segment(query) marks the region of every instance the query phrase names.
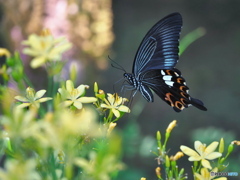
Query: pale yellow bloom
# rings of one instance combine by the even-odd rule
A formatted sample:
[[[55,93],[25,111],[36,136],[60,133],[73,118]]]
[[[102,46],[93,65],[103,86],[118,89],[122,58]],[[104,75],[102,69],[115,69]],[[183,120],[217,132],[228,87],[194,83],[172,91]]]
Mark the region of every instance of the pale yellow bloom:
[[[34,107],[39,108],[40,104],[40,103],[48,101],[52,99],[53,98],[49,97],[42,98],[43,96],[46,92],[46,90],[40,90],[36,92],[35,91],[33,88],[29,87],[26,90],[26,95],[25,97],[21,96],[15,96],[15,99],[23,103],[17,106],[20,108],[29,107],[33,106]]]
[[[0,168],[0,179],[3,180],[12,180],[16,179],[20,180],[40,180],[42,179],[38,172],[37,173],[36,166],[37,164],[35,160],[31,159],[25,160],[21,162],[12,158],[11,160],[10,158],[6,160],[4,168]]]
[[[130,111],[130,109],[126,106],[122,104],[126,101],[127,101],[126,99],[118,96],[118,94],[113,94],[107,93],[108,96],[107,99],[104,99],[105,103],[101,104],[101,107],[104,108],[112,110],[113,113],[117,118],[120,117],[120,112],[125,112],[129,113]]]
[[[78,109],[82,109],[82,103],[92,103],[97,101],[98,100],[94,97],[83,97],[85,93],[85,89],[89,87],[86,85],[81,85],[76,88],[74,88],[74,85],[72,81],[71,80],[67,80],[66,83],[66,88],[59,88],[58,91],[61,95],[64,100],[65,98],[65,101],[61,104],[65,107],[68,107],[72,105]]]
[[[10,52],[8,50],[4,48],[0,48],[0,58],[2,56],[6,56],[8,59],[11,55]]]
[[[194,174],[196,178],[196,180],[212,180],[210,179],[219,180],[228,180],[226,179],[228,178],[224,177],[215,178],[215,176],[211,176],[210,172],[205,168],[202,168],[201,170],[201,174],[197,173]],[[211,170],[211,172],[217,172],[218,170],[217,168],[213,168],[215,169]]]
[[[189,156],[190,156],[188,160],[191,161],[201,161],[201,162],[203,166],[204,167],[209,169],[213,169],[212,168],[208,160],[212,160],[218,158],[222,156],[222,153],[216,152],[214,152],[216,149],[219,143],[215,141],[216,142],[212,142],[209,146],[206,147],[206,144],[203,144],[199,141],[195,141],[194,146],[196,151],[188,147],[182,145],[180,148],[182,151],[184,153]]]
[[[57,38],[56,39],[51,35],[50,31],[44,30],[40,36],[33,34],[29,36],[27,41],[23,41],[23,43],[21,44],[27,45],[30,47],[24,48],[23,53],[34,57],[31,62],[31,64],[30,64],[32,68],[37,68],[45,64],[46,62],[51,61],[59,61],[61,58],[62,53],[66,51],[71,48],[72,45],[63,37]]]

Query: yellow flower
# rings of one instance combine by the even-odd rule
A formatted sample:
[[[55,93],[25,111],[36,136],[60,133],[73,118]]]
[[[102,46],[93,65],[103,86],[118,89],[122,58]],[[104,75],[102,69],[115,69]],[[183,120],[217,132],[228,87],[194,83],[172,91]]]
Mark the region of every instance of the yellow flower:
[[[202,168],[201,170],[201,174],[197,173],[194,174],[196,178],[196,180],[210,180],[214,178],[214,180],[228,180],[226,179],[228,178],[224,177],[215,178],[215,176],[211,176],[211,174],[206,168]],[[210,171],[213,172],[213,173],[219,171],[217,170],[219,169],[215,168],[212,170]]]
[[[195,144],[194,144],[196,151],[195,151],[188,147],[182,145],[180,148],[182,151],[184,153],[189,156],[190,156],[188,160],[191,161],[201,161],[201,162],[203,166],[204,167],[209,169],[213,169],[212,168],[208,160],[212,160],[222,156],[222,153],[216,152],[214,152],[216,149],[219,143],[215,141],[216,142],[212,142],[209,146],[206,147],[206,144],[203,144],[199,141],[195,141]]]
[[[82,103],[92,103],[97,101],[98,100],[94,97],[82,97],[85,93],[85,89],[89,87],[86,85],[81,85],[76,88],[74,88],[74,85],[72,81],[71,80],[67,80],[66,83],[66,88],[59,88],[58,91],[61,95],[63,99],[67,99],[61,104],[65,107],[68,107],[72,105],[78,109],[82,109]]]
[[[0,179],[5,180],[21,179],[28,180],[32,179],[36,180],[40,180],[42,179],[36,169],[37,164],[36,160],[32,159],[29,159],[21,162],[17,160],[13,159],[7,159],[5,163],[5,168],[0,168]]]
[[[0,58],[2,56],[6,56],[8,59],[11,55],[10,52],[8,50],[4,48],[0,48]]]
[[[108,96],[106,100],[105,98],[104,100],[106,104],[101,104],[101,107],[104,108],[112,110],[113,113],[117,118],[120,117],[120,112],[125,112],[129,113],[130,111],[130,109],[126,106],[122,104],[127,101],[127,99],[120,97],[119,97],[117,93],[113,94],[107,93]]]
[[[40,90],[36,92],[35,91],[33,88],[29,87],[26,90],[26,95],[25,97],[21,96],[15,96],[15,99],[23,103],[17,106],[20,108],[29,107],[33,106],[34,107],[39,108],[40,104],[40,103],[48,101],[52,99],[51,97],[47,97],[43,98],[42,97],[46,92],[46,90]]]
[[[62,53],[71,48],[71,43],[70,43],[63,37],[57,38],[55,39],[51,34],[49,30],[43,30],[42,34],[40,36],[33,34],[29,36],[27,41],[23,41],[23,43],[22,44],[30,46],[28,48],[24,48],[23,53],[34,57],[30,64],[32,68],[37,68],[43,65],[47,62],[52,61],[59,61],[61,58]]]

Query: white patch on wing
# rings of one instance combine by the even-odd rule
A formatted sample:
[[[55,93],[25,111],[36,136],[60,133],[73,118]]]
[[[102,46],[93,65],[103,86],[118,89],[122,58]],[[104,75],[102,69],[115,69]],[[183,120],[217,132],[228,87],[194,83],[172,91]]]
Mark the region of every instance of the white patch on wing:
[[[162,70],[161,69],[161,74],[164,75],[166,75],[166,73]]]
[[[170,75],[165,75],[164,77],[163,75],[163,80],[169,80],[167,81],[171,80],[172,76]]]
[[[174,82],[172,81],[165,81],[166,84],[170,86],[173,86]]]
[[[178,76],[180,75],[176,72],[173,73],[177,76]]]

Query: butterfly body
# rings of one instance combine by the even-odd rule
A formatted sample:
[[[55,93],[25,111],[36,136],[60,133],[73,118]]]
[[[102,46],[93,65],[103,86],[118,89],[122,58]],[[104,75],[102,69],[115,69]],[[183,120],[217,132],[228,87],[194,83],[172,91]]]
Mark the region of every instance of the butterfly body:
[[[178,54],[179,50],[178,48],[179,42],[180,33],[182,25],[182,16],[178,13],[174,13],[167,16],[158,22],[151,28],[142,41],[139,47],[134,60],[133,66],[132,73],[124,73],[124,77],[129,84],[129,89],[135,90],[134,95],[138,90],[149,103],[154,101],[152,90],[163,100],[171,106],[172,106],[175,111],[179,112],[184,109],[192,105],[202,110],[207,110],[201,101],[197,99],[191,97],[188,93],[189,88],[186,85],[185,79],[182,76],[180,71],[175,68],[179,58]]]

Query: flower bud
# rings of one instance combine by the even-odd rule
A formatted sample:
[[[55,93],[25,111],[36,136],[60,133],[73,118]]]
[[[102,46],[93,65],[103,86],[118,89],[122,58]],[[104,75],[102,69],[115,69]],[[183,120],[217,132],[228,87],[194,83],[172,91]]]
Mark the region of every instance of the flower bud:
[[[98,85],[96,81],[94,84],[94,91],[96,95],[99,91]]]
[[[109,125],[107,132],[108,137],[109,136],[113,129],[116,127],[117,123],[115,123],[111,122]]]
[[[157,133],[156,137],[159,142],[161,139],[161,135],[160,131],[157,131]]]
[[[232,141],[232,144],[234,144],[238,146],[240,146],[240,141],[234,140],[236,141]]]
[[[161,168],[159,167],[158,166],[155,170],[156,174],[159,179],[161,178]]]
[[[184,173],[184,168],[182,168],[179,173],[179,176],[182,176]]]
[[[234,142],[233,144],[234,140],[228,147],[228,154],[230,154],[234,149]]]
[[[224,140],[225,139],[221,138],[219,146],[219,152],[222,153],[224,152]]]
[[[166,167],[170,167],[170,161],[168,155],[166,155],[165,159]]]
[[[167,133],[171,133],[172,129],[176,126],[177,122],[176,120],[173,120],[169,125],[167,129],[166,130]]]
[[[70,66],[69,74],[70,78],[73,82],[76,82],[78,69],[77,64],[78,63],[72,62]]]
[[[173,156],[170,157],[170,160],[175,161],[176,161],[185,155],[180,151],[178,152]]]

